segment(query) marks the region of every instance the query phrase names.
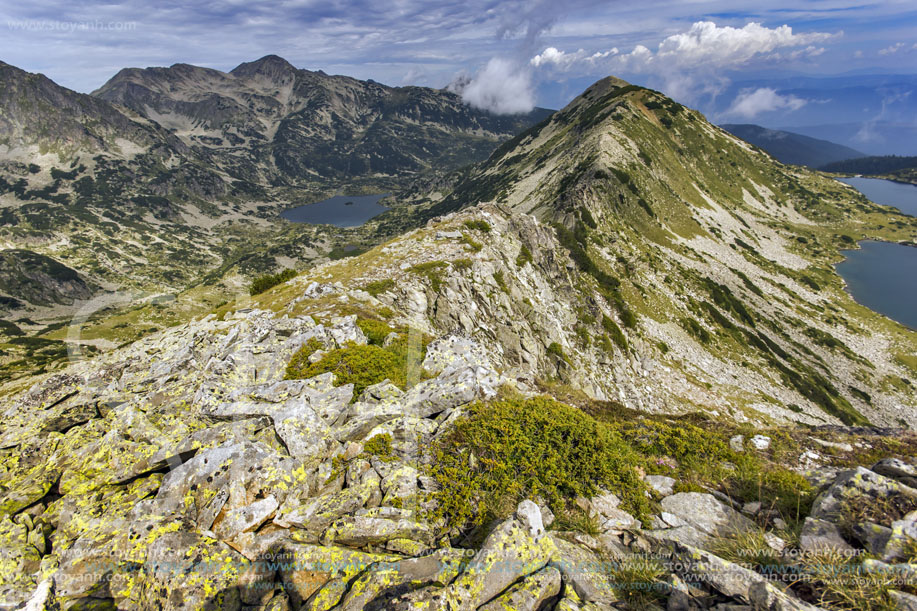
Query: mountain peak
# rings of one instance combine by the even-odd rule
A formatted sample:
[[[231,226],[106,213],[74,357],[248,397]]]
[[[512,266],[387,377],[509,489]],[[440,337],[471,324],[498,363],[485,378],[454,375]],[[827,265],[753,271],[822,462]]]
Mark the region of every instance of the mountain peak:
[[[262,75],[272,77],[284,77],[295,73],[299,70],[286,60],[276,55],[268,55],[251,62],[244,62],[232,70],[230,74],[237,77],[248,77],[258,75]]]

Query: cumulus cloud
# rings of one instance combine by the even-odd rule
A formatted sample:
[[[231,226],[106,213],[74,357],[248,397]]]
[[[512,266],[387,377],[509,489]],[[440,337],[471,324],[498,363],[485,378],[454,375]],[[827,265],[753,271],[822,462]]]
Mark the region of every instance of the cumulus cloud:
[[[883,55],[883,56],[895,54],[900,50],[905,47],[905,43],[899,42],[889,46],[878,51],[879,55]]]
[[[688,31],[670,36],[661,42],[656,55],[656,59],[667,59],[681,65],[712,65],[722,67],[730,67],[744,64],[756,57],[768,54],[780,48],[797,47],[829,39],[835,35],[827,33],[817,33],[794,34],[792,28],[786,25],[771,29],[753,21],[741,28],[734,28],[729,26],[719,27],[713,21],[695,22]]]
[[[791,112],[799,109],[806,105],[807,100],[791,95],[780,95],[775,89],[764,87],[755,89],[745,89],[740,92],[727,112],[730,115],[751,119],[763,113],[779,110],[785,110]]]
[[[738,68],[756,59],[794,59],[820,55],[825,50],[812,44],[830,39],[838,34],[817,32],[796,34],[788,24],[771,29],[753,21],[741,28],[726,26],[721,27],[710,21],[694,22],[688,31],[672,35],[660,42],[655,53],[645,46],[637,45],[632,52],[621,56],[622,62],[627,68],[635,70],[685,68],[714,69]],[[804,47],[782,56],[777,50]]]
[[[530,60],[530,64],[536,68],[552,66],[562,70],[567,70],[578,64],[582,64],[590,68],[594,67],[600,61],[615,55],[619,52],[616,47],[604,52],[597,52],[590,54],[581,48],[575,52],[569,53],[565,52],[554,47],[547,47],[543,52],[534,56]]]
[[[535,96],[530,69],[510,60],[502,58],[492,58],[483,69],[464,85],[461,92],[463,101],[473,107],[499,114],[517,114],[531,111],[535,104]]]

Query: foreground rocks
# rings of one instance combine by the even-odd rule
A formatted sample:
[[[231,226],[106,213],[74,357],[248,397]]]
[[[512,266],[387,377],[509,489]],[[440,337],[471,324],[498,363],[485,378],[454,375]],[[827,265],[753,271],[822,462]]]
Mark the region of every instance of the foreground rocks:
[[[328,373],[306,380],[283,380],[284,369],[291,356],[307,342],[319,351],[368,341],[350,316],[321,325],[313,319],[246,310],[224,320],[204,319],[107,355],[101,363],[77,365],[4,404],[0,448],[4,455],[0,508],[0,601],[4,608],[55,609],[456,609],[593,610],[652,605],[674,609],[717,608],[812,609],[789,589],[768,581],[752,568],[717,556],[718,541],[758,533],[778,557],[788,544],[777,532],[763,532],[756,516],[763,508],[702,492],[675,492],[679,482],[666,476],[646,476],[657,510],[645,524],[622,509],[614,489],[575,501],[594,520],[598,533],[548,530],[553,517],[545,506],[524,500],[507,519],[487,527],[478,546],[455,548],[440,523],[430,518],[432,481],[423,475],[422,452],[475,400],[492,397],[506,380],[495,370],[482,346],[462,336],[448,336],[430,343],[421,365],[429,377],[406,391],[385,380],[357,396]],[[874,467],[831,473],[803,526],[799,546],[804,552],[867,550],[879,559],[871,571],[909,560],[917,539],[917,512],[905,511],[888,521],[843,522],[850,509],[891,500],[901,509],[917,498],[911,463],[887,459]],[[373,454],[365,448],[380,435],[390,440],[391,452]],[[650,597],[632,598],[642,588]]]

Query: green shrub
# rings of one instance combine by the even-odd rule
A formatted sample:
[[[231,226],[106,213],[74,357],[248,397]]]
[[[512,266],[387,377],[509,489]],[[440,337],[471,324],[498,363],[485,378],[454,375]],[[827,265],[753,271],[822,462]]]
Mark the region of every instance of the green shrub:
[[[286,269],[277,274],[261,276],[255,279],[250,286],[249,293],[253,296],[264,292],[275,286],[294,278],[297,274],[296,270],[292,269]]]
[[[474,240],[470,235],[463,233],[460,241],[470,247],[473,252],[479,252],[483,249],[483,244]]]
[[[375,297],[390,290],[395,287],[395,280],[388,278],[376,281],[375,281],[363,286],[363,290]]]
[[[449,265],[444,261],[431,261],[415,265],[409,268],[410,271],[427,278],[430,282],[432,289],[438,292],[441,287],[443,270]]]
[[[498,286],[504,293],[508,294],[510,293],[507,285],[506,284],[504,275],[502,271],[498,270],[493,273],[493,277],[496,282]]]
[[[517,255],[516,263],[517,267],[523,267],[527,263],[531,263],[533,260],[532,253],[526,245],[522,245],[518,257]]]
[[[471,268],[473,264],[471,260],[467,258],[461,258],[452,261],[453,268],[457,271],[462,271],[467,270]]]
[[[306,379],[329,372],[335,373],[337,385],[354,384],[354,396],[358,397],[367,387],[388,379],[403,389],[406,383],[406,363],[393,352],[374,345],[353,345],[331,350],[315,363],[309,363],[307,358],[304,363],[300,360],[300,366],[294,366],[293,360],[287,368],[285,379]]]
[[[392,436],[387,433],[382,433],[374,436],[365,442],[363,446],[363,450],[364,454],[378,457],[384,460],[392,459],[393,455]]]
[[[296,377],[294,374],[307,368],[311,365],[309,358],[316,351],[324,348],[323,342],[313,337],[308,340],[293,356],[288,364],[286,371],[286,375],[287,379],[292,379]]]
[[[358,318],[356,322],[357,326],[361,329],[367,338],[369,343],[373,345],[382,345],[387,337],[394,331],[389,325],[381,321],[370,319]]]
[[[552,342],[547,348],[546,350],[548,354],[553,355],[570,364],[570,360],[563,350],[560,344],[556,342]]]
[[[433,461],[427,469],[442,487],[433,497],[439,502],[435,517],[445,517],[449,527],[461,527],[508,515],[522,499],[542,496],[559,515],[576,496],[593,497],[604,487],[622,497],[622,508],[642,518],[647,518],[649,509],[644,486],[634,467],[642,462],[640,457],[611,429],[576,408],[542,397],[525,399],[515,398],[471,405],[465,416],[432,447]]]
[[[628,349],[628,343],[624,334],[618,325],[611,318],[606,315],[603,315],[602,320],[602,326],[614,342],[621,350],[626,352]]]
[[[483,220],[476,219],[466,221],[462,224],[467,228],[473,230],[477,230],[487,234],[491,231],[491,227],[488,222]]]

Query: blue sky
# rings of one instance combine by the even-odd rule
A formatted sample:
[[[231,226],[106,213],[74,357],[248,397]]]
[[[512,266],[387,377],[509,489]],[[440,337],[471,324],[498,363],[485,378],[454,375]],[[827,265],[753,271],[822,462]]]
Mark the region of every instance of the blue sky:
[[[713,119],[793,124],[794,114],[812,110],[822,100],[795,95],[772,84],[790,75],[836,75],[857,71],[870,74],[917,73],[917,4],[913,0],[865,2],[848,0],[780,1],[719,0],[701,1],[475,0],[464,1],[274,0],[254,4],[241,0],[206,2],[139,2],[35,0],[0,0],[0,59],[29,71],[41,72],[63,85],[88,93],[124,67],[164,66],[182,62],[225,70],[267,54],[278,54],[299,67],[368,78],[392,85],[412,84],[438,87],[464,82],[468,102],[510,113],[533,105],[559,108],[594,80],[611,73],[661,90],[683,102],[715,115]]]

